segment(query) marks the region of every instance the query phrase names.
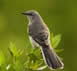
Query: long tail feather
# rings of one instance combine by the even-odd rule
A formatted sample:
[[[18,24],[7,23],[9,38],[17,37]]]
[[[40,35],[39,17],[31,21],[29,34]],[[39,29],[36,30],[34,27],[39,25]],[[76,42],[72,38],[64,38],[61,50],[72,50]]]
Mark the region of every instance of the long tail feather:
[[[41,47],[41,52],[42,50],[43,57],[48,66],[49,67],[53,69],[63,69],[64,65],[57,55],[56,54],[51,47],[52,46],[45,46]]]

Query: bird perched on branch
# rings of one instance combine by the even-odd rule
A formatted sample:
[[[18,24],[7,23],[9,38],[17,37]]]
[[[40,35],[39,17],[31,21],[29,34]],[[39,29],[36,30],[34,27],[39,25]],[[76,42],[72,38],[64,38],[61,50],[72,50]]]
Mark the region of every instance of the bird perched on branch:
[[[40,46],[41,51],[43,56],[43,58],[45,62],[48,66],[49,68],[56,69],[63,69],[64,65],[60,59],[56,54],[53,49],[50,43],[50,33],[48,27],[46,25],[38,12],[33,10],[28,10],[30,11],[27,11],[21,14],[28,16],[26,17],[29,19],[28,30],[29,36],[33,46],[36,47],[36,46]]]

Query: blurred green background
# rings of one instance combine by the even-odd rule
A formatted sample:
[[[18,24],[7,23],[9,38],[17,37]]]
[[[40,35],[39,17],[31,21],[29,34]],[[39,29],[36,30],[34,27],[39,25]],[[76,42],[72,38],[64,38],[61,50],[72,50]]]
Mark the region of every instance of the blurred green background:
[[[62,39],[58,47],[66,49],[65,50],[63,54],[62,52],[62,54],[64,61],[65,67],[64,71],[77,71],[77,53],[76,55],[77,47],[76,49],[77,43],[76,45],[77,41],[77,8],[76,4],[77,6],[77,1],[73,0],[0,0],[0,61],[4,62],[6,66],[8,64],[7,62],[11,63],[11,60],[12,58],[9,52],[8,53],[8,48],[10,44],[10,42],[14,43],[16,44],[16,48],[19,49],[19,47],[22,51],[24,48],[24,52],[26,50],[25,48],[30,46],[28,45],[30,45],[27,33],[27,26],[28,21],[26,17],[21,15],[20,13],[21,13],[28,10],[37,10],[40,14],[49,28],[51,33],[53,32],[55,36],[57,34],[62,34]],[[25,57],[26,51],[23,55],[23,56],[25,60]],[[16,71],[12,69],[12,70],[9,71]],[[6,64],[5,61],[5,60],[7,60]],[[58,71],[62,71],[64,70],[60,70]],[[2,70],[5,71],[7,70]],[[19,71],[18,69],[17,71]],[[25,71],[24,69],[23,71]],[[1,59],[2,58],[4,59]]]

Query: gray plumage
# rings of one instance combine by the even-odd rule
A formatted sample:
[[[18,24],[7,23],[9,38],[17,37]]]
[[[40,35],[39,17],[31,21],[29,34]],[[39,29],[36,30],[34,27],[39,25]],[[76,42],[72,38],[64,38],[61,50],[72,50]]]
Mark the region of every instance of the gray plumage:
[[[38,46],[36,47],[40,46],[43,56],[43,57],[45,61],[48,66],[49,67],[53,69],[60,69],[58,68],[62,69],[64,66],[64,64],[62,62],[53,50],[51,45],[50,42],[50,33],[48,28],[42,19],[38,12],[31,10],[29,11],[27,11],[21,14],[27,15],[28,19],[29,19],[28,30],[29,35],[33,45],[35,46],[33,47]]]

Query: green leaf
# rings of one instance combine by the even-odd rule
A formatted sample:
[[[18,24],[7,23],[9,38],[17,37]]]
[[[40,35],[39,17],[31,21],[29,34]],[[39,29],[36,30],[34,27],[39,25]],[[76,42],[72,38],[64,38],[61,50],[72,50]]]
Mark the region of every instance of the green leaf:
[[[48,67],[47,66],[47,65],[43,66],[42,66],[37,69],[38,70],[43,70]]]
[[[59,44],[61,40],[61,34],[59,34],[55,36],[54,37],[52,33],[51,38],[51,43],[53,47],[53,48],[57,48],[57,47]]]
[[[5,57],[2,51],[0,51],[0,66],[5,63]]]
[[[11,42],[10,43],[9,51],[12,56],[16,56],[17,57],[21,55],[22,55],[23,51],[21,49],[17,49],[15,44]]]
[[[64,49],[57,49],[55,50],[57,54],[58,53],[65,51],[64,50]]]
[[[16,45],[14,43],[10,42],[10,45],[9,50],[12,56],[17,56],[17,52]]]
[[[42,54],[40,50],[40,48],[37,48],[33,49],[31,45],[28,45],[31,43],[27,42],[28,44],[26,46],[25,51],[20,49],[17,49],[15,44],[11,42],[10,44],[9,51],[10,53],[13,57],[13,62],[12,60],[13,64],[10,64],[13,66],[10,66],[9,70],[12,70],[10,69],[17,71],[24,71],[26,69],[28,71],[37,71],[41,70],[42,71],[46,68],[48,67],[46,66],[42,56]],[[60,34],[55,36],[51,35],[51,40],[53,48],[56,48],[60,42],[61,38],[61,35]],[[62,49],[55,49],[56,52],[61,52],[64,50]],[[22,58],[23,58],[23,59],[22,60]],[[23,62],[23,60],[24,60],[24,61]],[[7,67],[8,69],[8,66]]]

